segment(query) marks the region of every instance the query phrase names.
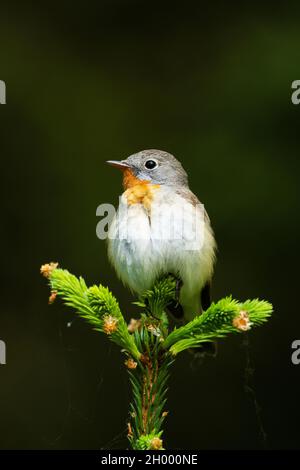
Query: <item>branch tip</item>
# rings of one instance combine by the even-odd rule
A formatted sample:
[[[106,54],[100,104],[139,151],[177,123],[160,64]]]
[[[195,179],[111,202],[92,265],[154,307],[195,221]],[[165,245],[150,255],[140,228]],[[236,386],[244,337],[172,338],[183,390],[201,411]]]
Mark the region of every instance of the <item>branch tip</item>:
[[[162,447],[163,443],[162,439],[159,438],[159,437],[155,437],[151,440],[150,445],[150,450],[160,450],[164,447]]]
[[[40,272],[44,277],[49,278],[54,270],[57,269],[58,265],[58,262],[51,262],[46,264],[45,264],[41,266],[40,271]]]
[[[234,318],[232,322],[233,326],[241,331],[246,331],[250,330],[253,323],[250,322],[249,315],[247,311],[245,310],[241,310],[238,315]]]

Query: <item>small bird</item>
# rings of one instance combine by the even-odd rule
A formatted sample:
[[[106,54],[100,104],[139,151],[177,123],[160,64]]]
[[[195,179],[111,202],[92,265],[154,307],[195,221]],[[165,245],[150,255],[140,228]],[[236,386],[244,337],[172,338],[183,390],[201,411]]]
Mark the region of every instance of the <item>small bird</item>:
[[[120,278],[133,292],[140,294],[151,287],[160,276],[171,274],[178,279],[178,297],[176,302],[168,307],[175,318],[179,319],[185,324],[210,306],[210,289],[215,260],[216,244],[209,218],[203,206],[189,188],[187,174],[178,160],[172,155],[164,151],[151,149],[138,152],[121,161],[108,161],[107,163],[122,170],[124,191],[120,198],[119,208],[110,226],[108,234],[108,252],[110,260]]]

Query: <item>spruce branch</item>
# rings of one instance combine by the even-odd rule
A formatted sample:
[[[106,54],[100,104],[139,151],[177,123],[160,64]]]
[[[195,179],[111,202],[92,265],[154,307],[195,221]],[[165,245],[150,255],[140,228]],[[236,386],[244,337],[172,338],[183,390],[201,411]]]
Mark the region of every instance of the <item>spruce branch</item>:
[[[153,434],[143,435],[136,441],[135,448],[135,450],[164,450],[162,446],[162,440],[160,439],[161,433],[156,434],[152,433]]]
[[[176,280],[173,276],[169,275],[158,280],[154,285],[151,290],[145,291],[140,297],[139,301],[133,302],[144,309],[146,314],[152,316],[160,318],[164,312],[167,306],[171,301],[176,299],[175,298]]]
[[[139,319],[131,319],[128,326],[123,316],[117,301],[108,288],[101,285],[94,285],[88,288],[82,276],[78,278],[64,269],[58,269],[58,263],[51,263],[41,266],[41,272],[49,281],[51,292],[49,303],[53,303],[57,297],[61,297],[65,304],[75,309],[78,315],[87,321],[96,330],[104,333],[126,353],[125,365],[128,371],[132,392],[128,425],[128,439],[132,448],[138,450],[158,450],[163,449],[162,432],[163,423],[168,413],[165,408],[170,368],[177,354],[189,348],[194,348],[205,342],[225,337],[230,333],[242,333],[267,321],[272,312],[272,304],[257,299],[240,302],[230,296],[212,304],[206,311],[183,326],[170,330],[166,309],[169,303],[176,299],[176,279],[170,275],[158,280],[152,288],[144,293],[135,304],[144,309]]]
[[[67,270],[55,268],[48,275],[51,290],[56,292],[56,295],[61,297],[66,305],[75,309],[77,314],[93,326],[94,330],[106,333],[110,338],[114,342],[124,349],[128,354],[138,360],[141,355],[132,336],[128,331],[127,324],[121,312],[117,301],[108,288],[101,285],[88,288],[82,277],[77,278]]]
[[[94,285],[88,289],[88,297],[89,303],[95,313],[102,321],[102,326],[101,330],[110,336],[111,340],[117,344],[131,355],[134,359],[140,359],[141,353],[138,349],[133,337],[129,333],[127,324],[122,314],[117,301],[108,288],[101,285],[98,286]]]
[[[268,302],[257,299],[253,300],[248,300],[243,303],[241,303],[229,296],[216,303],[212,303],[210,307],[201,315],[196,317],[192,321],[181,327],[172,331],[163,343],[163,347],[170,350],[173,356],[186,349],[197,347],[202,343],[224,337],[230,333],[240,333],[248,330],[254,326],[258,326],[267,321],[273,310],[272,305]]]

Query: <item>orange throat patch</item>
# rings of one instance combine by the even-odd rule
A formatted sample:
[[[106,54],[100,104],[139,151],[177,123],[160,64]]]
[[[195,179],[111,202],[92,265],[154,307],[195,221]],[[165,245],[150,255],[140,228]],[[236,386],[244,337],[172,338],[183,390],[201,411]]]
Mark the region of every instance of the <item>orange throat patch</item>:
[[[154,196],[154,192],[161,186],[159,185],[155,185],[146,180],[141,180],[135,177],[130,169],[125,169],[123,172],[123,185],[125,190],[124,194],[126,198],[128,205],[139,204],[143,205],[147,211],[151,211],[151,204]]]

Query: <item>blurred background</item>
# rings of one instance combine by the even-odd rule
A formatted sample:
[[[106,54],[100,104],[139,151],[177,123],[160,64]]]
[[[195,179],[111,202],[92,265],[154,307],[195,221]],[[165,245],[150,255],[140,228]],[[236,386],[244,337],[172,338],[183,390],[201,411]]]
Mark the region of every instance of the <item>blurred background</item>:
[[[0,131],[2,174],[1,220],[2,248],[0,338],[7,343],[7,364],[0,366],[0,448],[5,449],[75,449],[126,448],[127,409],[130,398],[127,376],[119,350],[58,302],[48,307],[49,289],[38,271],[41,264],[52,260],[92,283],[101,282],[112,289],[128,319],[137,313],[131,294],[121,285],[107,260],[106,243],[96,238],[96,207],[103,202],[117,203],[121,188],[121,175],[104,164],[106,159],[120,159],[145,148],[159,148],[175,154],[189,174],[191,188],[205,205],[216,233],[219,249],[213,291],[214,300],[229,294],[241,300],[258,296],[273,302],[276,311],[269,323],[249,334],[250,347],[245,346],[241,335],[220,342],[218,356],[195,369],[188,353],[178,357],[171,380],[165,434],[167,449],[282,449],[299,447],[299,419],[300,367],[291,363],[291,341],[300,338],[300,320],[297,304],[298,281],[299,181],[299,140],[300,106],[291,104],[291,82],[299,78],[300,52],[299,3],[265,4],[254,0],[249,5],[218,2],[103,0],[79,4],[66,0],[59,2],[28,3],[2,2],[0,16],[0,79],[7,83],[7,104],[0,107]],[[248,354],[252,360],[254,397],[244,389]]]

